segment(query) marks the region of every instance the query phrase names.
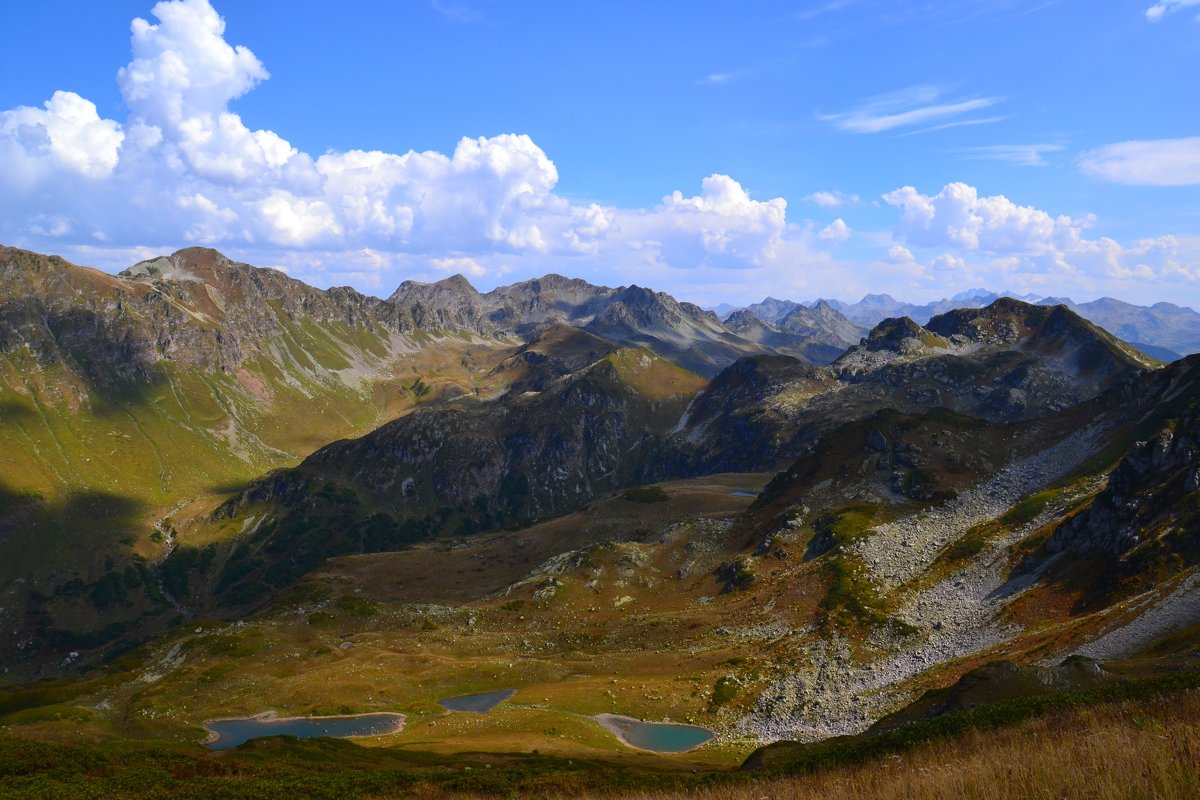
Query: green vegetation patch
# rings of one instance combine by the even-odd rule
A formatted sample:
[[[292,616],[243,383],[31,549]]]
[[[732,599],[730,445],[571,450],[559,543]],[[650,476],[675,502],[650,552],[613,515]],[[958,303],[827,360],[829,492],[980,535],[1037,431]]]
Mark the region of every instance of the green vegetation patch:
[[[870,580],[868,569],[858,556],[842,550],[832,553],[824,565],[830,580],[829,589],[820,606],[827,612],[826,621],[832,624],[842,626],[859,624],[880,625],[890,621],[889,606],[886,598]]]
[[[864,625],[878,625],[892,622],[888,600],[870,580],[869,570],[852,548],[853,542],[869,536],[874,528],[890,519],[894,512],[886,507],[872,504],[860,504],[846,507],[820,517],[814,523],[814,539],[810,546],[810,555],[815,556],[824,555],[824,569],[829,581],[829,589],[820,606],[827,612],[823,622],[839,627],[852,628]]]
[[[375,615],[378,611],[377,607],[369,601],[357,596],[351,595],[347,595],[339,598],[335,603],[338,609],[350,615],[363,618]]]
[[[7,715],[0,719],[0,725],[13,725],[46,722],[66,721],[79,724],[83,724],[93,721],[95,714],[89,709],[77,706],[62,704],[56,704],[22,710]]]
[[[1000,523],[1010,528],[1017,527],[1028,524],[1038,517],[1050,504],[1064,493],[1064,489],[1050,489],[1032,494],[1023,500],[999,518]]]
[[[719,707],[727,704],[734,700],[738,693],[740,686],[739,682],[734,676],[729,675],[719,678],[715,683],[712,694],[711,703],[712,707]]]
[[[665,489],[657,485],[637,487],[627,489],[623,495],[623,499],[634,502],[645,503],[665,502],[670,498]]]

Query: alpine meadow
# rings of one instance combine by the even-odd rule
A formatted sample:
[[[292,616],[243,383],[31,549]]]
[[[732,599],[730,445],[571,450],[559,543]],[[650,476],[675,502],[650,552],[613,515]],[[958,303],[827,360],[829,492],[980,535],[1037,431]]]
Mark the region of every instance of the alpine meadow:
[[[213,0],[50,0],[1,10],[0,87],[0,796],[7,798],[624,798],[628,800],[1197,798],[1200,794],[1200,312],[1200,0],[754,0],[750,2],[547,4],[518,0],[423,0],[345,5],[293,0],[214,7]]]

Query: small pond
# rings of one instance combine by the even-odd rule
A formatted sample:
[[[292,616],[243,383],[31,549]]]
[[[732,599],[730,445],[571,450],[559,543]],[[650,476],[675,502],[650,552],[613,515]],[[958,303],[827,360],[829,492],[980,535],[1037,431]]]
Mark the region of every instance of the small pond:
[[[712,739],[715,735],[710,731],[699,726],[665,723],[651,723],[628,717],[610,714],[600,714],[596,718],[602,725],[629,746],[658,753],[682,753],[698,748]]]
[[[218,750],[233,748],[251,739],[268,736],[291,735],[299,738],[330,737],[341,738],[382,735],[397,732],[403,728],[405,716],[395,713],[372,713],[358,715],[322,717],[280,718],[273,715],[261,715],[254,717],[208,721],[204,726],[213,734],[205,744],[211,749]]]
[[[487,713],[497,705],[511,697],[515,694],[516,690],[507,689],[440,699],[437,702],[449,711]]]
[[[731,495],[737,497],[758,497],[758,493],[741,490],[735,490],[730,492]]]

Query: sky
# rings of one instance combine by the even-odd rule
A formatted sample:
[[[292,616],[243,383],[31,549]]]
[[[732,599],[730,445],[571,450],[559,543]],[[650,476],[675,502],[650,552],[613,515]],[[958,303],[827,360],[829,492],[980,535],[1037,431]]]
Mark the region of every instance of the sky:
[[[316,286],[347,285],[385,297],[404,279],[437,280],[460,272],[481,290],[554,272],[613,286],[637,283],[704,305],[751,303],[764,297],[855,300],[870,292],[923,302],[977,287],[1088,300],[1105,294],[1140,303],[1167,301],[1200,308],[1200,0],[850,0],[551,3],[528,0],[398,0],[394,2],[147,0],[44,0],[0,9],[0,241],[113,271],[192,244],[215,247],[234,259],[279,268]]]

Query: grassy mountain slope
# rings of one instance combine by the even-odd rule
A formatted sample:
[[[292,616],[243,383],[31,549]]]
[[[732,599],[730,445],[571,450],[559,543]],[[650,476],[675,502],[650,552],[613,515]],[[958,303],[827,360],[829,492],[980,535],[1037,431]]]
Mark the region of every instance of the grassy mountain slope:
[[[19,250],[0,249],[0,277],[7,291],[0,307],[0,430],[0,536],[8,556],[0,567],[0,595],[17,624],[5,627],[2,641],[25,655],[25,666],[38,665],[38,653],[86,648],[139,626],[160,626],[176,613],[150,569],[172,547],[169,516],[198,498],[225,493],[268,470],[291,464],[333,438],[363,432],[445,394],[494,390],[503,380],[488,374],[513,348],[508,342],[470,343],[416,327],[407,314],[346,289],[320,292],[279,273],[230,262],[212,250],[192,249],[138,265],[119,277]]]
[[[542,372],[541,377],[518,379],[507,396],[482,404],[470,399],[409,414],[359,439],[327,445],[295,468],[259,479],[217,511],[213,523],[184,538],[184,546],[165,566],[182,574],[178,583],[216,578],[207,588],[216,602],[229,607],[260,601],[267,590],[285,588],[330,555],[391,549],[446,533],[462,535],[571,511],[596,496],[641,481],[643,466],[703,380],[641,349],[594,350],[602,341],[582,332],[554,328],[519,354],[526,369]],[[220,549],[197,550],[217,538],[233,549],[225,558]],[[600,358],[574,370],[581,349]],[[207,553],[219,561],[209,568]]]

